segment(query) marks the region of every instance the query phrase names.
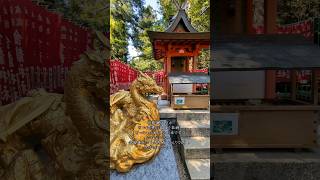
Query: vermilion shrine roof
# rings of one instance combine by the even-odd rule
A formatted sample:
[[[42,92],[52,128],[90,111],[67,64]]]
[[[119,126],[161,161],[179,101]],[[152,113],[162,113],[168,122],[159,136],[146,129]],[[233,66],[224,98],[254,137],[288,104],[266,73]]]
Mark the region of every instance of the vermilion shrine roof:
[[[168,28],[163,32],[152,31],[148,31],[149,38],[153,46],[153,50],[155,59],[160,59],[164,57],[166,53],[166,46],[170,45],[171,46],[192,46],[195,51],[199,51],[199,49],[205,47],[209,47],[210,43],[210,32],[199,32],[192,26],[190,21],[184,9],[180,9],[177,15],[173,17],[173,19],[170,24]],[[194,48],[198,45],[198,49]]]
[[[210,40],[210,32],[199,32],[195,33],[187,32],[179,32],[181,33],[174,32],[170,33],[164,32],[148,31],[148,34],[151,41],[152,42],[156,40],[160,40],[164,41],[169,40],[203,40]]]

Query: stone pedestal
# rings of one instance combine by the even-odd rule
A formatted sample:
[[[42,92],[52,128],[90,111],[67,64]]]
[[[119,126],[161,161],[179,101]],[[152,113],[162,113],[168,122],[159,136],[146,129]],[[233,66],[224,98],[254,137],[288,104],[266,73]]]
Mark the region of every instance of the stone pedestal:
[[[167,121],[163,120],[161,120],[161,126],[165,133],[165,143],[164,145],[161,149],[158,155],[153,159],[143,164],[136,164],[132,170],[127,173],[119,173],[115,171],[112,171],[110,175],[110,179],[113,180],[132,180],[136,179],[143,180],[164,180],[162,179],[169,180],[180,180],[178,172],[177,165],[172,146],[168,128]]]

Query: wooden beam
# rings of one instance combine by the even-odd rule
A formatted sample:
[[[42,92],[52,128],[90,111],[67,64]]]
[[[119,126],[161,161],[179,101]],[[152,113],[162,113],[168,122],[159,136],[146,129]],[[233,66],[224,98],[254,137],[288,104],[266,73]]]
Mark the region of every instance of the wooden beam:
[[[172,57],[187,56],[187,57],[194,56],[195,53],[188,53],[190,52],[181,53],[174,51],[169,51],[168,54]]]

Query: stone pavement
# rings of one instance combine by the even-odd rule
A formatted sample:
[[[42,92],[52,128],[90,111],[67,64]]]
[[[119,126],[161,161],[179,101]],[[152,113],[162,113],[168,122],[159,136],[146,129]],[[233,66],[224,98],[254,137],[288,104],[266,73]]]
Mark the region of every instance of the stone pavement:
[[[290,150],[234,150],[231,152],[224,152],[221,154],[211,154],[212,175],[214,172],[214,179],[217,180],[320,180],[320,150],[315,150],[296,152],[290,152]]]

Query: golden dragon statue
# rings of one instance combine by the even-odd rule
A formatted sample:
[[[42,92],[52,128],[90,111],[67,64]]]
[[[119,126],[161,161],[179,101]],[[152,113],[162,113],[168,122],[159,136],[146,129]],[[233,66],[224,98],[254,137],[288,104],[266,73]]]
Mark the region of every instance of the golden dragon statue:
[[[162,93],[162,88],[157,86],[153,79],[142,73],[132,84],[129,91],[121,91],[110,96],[108,85],[108,65],[105,60],[109,57],[110,48],[104,35],[97,31],[93,50],[89,50],[82,55],[80,60],[74,63],[69,72],[65,85],[64,94],[49,93],[43,90],[33,90],[25,97],[13,103],[0,107],[0,180],[62,180],[66,179],[75,180],[95,180],[108,179],[109,169],[115,169],[120,172],[127,172],[137,163],[143,163],[153,158],[159,151],[163,142],[159,121],[159,113],[155,104],[147,99],[146,95],[150,93]],[[107,144],[110,139],[110,150]],[[110,107],[111,115],[107,112]]]
[[[154,80],[145,74],[140,73],[140,76],[130,85],[130,91],[121,91],[114,94],[110,97],[111,114],[110,129],[110,165],[111,169],[115,169],[120,172],[128,172],[135,163],[142,163],[148,161],[158,153],[163,143],[163,136],[160,124],[160,119],[159,112],[155,103],[146,98],[147,94],[152,93],[161,94],[164,90],[158,86]]]
[[[60,94],[48,93],[43,90],[34,90],[30,92],[28,96],[21,99],[13,103],[0,107],[0,180],[59,180],[65,179],[96,180],[107,179],[109,173],[108,150],[106,139],[106,135],[109,131],[109,123],[110,118],[107,110],[109,98],[108,78],[107,74],[108,68],[106,61],[108,59],[110,50],[107,40],[102,33],[97,32],[94,42],[94,49],[86,52],[82,55],[80,60],[74,63],[69,72],[65,85],[64,94]]]

